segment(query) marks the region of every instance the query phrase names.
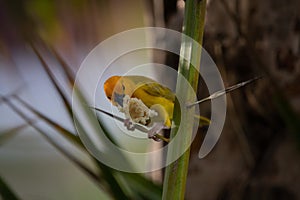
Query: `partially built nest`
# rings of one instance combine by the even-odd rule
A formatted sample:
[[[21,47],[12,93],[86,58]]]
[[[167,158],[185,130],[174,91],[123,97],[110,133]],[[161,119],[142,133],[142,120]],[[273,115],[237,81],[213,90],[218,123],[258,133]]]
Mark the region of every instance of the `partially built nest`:
[[[151,117],[152,118],[158,115],[156,111],[149,109],[140,99],[136,98],[132,98],[128,95],[126,95],[123,99],[123,107],[119,107],[119,110],[124,113],[126,118],[129,119],[130,119],[131,122],[135,123],[139,123],[144,125],[148,125],[151,121]]]

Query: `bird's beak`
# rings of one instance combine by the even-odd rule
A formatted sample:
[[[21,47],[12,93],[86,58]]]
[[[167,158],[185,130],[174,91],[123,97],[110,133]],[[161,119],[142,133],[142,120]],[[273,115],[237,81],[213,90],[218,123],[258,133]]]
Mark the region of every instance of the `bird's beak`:
[[[125,96],[126,95],[122,94],[114,93],[114,97],[113,101],[115,102],[122,107],[123,107],[123,100]]]

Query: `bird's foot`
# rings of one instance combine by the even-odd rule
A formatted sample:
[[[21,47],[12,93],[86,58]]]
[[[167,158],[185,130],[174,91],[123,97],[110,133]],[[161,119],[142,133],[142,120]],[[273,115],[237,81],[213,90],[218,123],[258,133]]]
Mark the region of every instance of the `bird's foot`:
[[[135,130],[135,126],[129,118],[124,120],[124,126],[128,129],[126,130],[133,131]]]
[[[161,130],[169,128],[165,126],[164,123],[160,122],[156,122],[156,124],[155,122],[153,126],[148,132],[148,138],[152,139],[156,141],[158,141],[162,140],[157,137],[156,138],[156,134],[158,134]]]

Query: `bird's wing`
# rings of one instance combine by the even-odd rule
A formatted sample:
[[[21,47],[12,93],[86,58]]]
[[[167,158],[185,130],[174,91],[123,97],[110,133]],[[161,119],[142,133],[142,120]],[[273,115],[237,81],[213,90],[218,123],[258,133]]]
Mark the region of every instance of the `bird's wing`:
[[[150,95],[156,97],[162,97],[167,99],[173,102],[175,101],[175,94],[168,88],[159,84],[159,83],[154,82],[152,83],[146,83],[140,86],[139,89],[143,90]]]
[[[175,94],[168,88],[162,85],[150,78],[142,76],[127,76],[123,77],[125,81],[124,83],[126,84],[125,87],[126,92],[129,91],[128,93],[131,93],[137,90],[140,90],[148,94],[153,97],[161,97],[173,102],[175,101]]]

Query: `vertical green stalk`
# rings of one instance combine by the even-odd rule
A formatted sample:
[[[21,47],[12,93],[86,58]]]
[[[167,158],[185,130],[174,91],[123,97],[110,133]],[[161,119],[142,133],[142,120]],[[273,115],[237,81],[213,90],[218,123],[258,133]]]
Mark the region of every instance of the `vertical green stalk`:
[[[190,152],[190,148],[188,148],[182,156],[176,161],[171,164],[166,168],[163,189],[163,199],[176,199],[184,199]],[[186,0],[184,21],[183,26],[183,33],[198,42],[202,47],[206,6],[206,0]],[[197,91],[200,63],[200,51],[197,47],[186,45],[186,41],[183,39],[181,47],[179,66],[178,73],[188,80],[194,91]],[[173,119],[176,125],[180,122],[180,126],[185,130],[184,136],[180,142],[169,147],[168,151],[167,160],[170,157],[183,146],[190,143],[192,138],[194,109],[192,108],[188,108],[182,105],[182,112],[180,111],[180,107],[176,101],[175,106]],[[184,101],[188,103],[192,95],[187,91],[182,90],[180,78],[178,78],[176,90],[176,94],[182,93],[185,98]],[[172,129],[171,134],[171,139],[175,137],[178,129]],[[192,67],[191,63],[192,60],[197,60],[197,65]]]

